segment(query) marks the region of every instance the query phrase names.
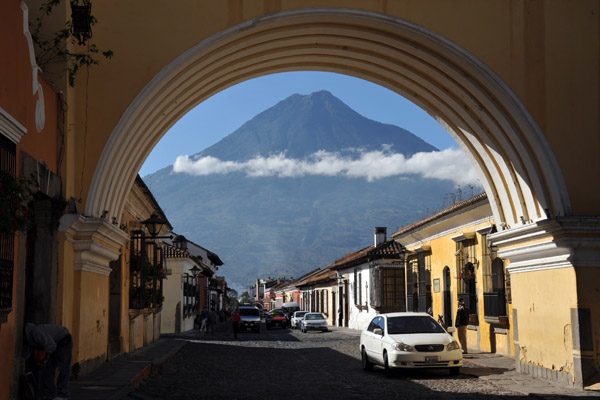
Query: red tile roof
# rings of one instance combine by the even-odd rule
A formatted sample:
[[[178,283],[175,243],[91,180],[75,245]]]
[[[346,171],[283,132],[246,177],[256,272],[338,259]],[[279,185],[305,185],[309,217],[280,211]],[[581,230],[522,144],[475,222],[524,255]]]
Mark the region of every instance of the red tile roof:
[[[335,261],[329,268],[336,270],[347,268],[374,260],[381,259],[400,259],[405,251],[404,247],[400,244],[392,240],[389,240],[376,247],[372,245],[353,253],[351,253]]]

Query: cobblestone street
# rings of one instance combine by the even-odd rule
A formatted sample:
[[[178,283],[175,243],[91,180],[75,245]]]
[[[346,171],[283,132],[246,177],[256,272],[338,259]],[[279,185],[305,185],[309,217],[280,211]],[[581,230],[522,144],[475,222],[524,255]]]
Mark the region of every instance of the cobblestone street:
[[[254,399],[285,398],[291,399],[322,398],[334,399],[397,398],[517,399],[523,397],[468,374],[468,366],[458,377],[450,377],[447,370],[398,373],[388,377],[380,367],[369,373],[362,371],[358,352],[359,332],[334,328],[328,333],[304,333],[289,329],[263,330],[259,333],[241,333],[235,341],[228,324],[219,327],[212,336],[196,333],[181,338],[189,341],[182,350],[165,365],[159,375],[151,377],[135,391],[129,394],[128,398],[147,399],[189,399],[194,398],[217,399]]]

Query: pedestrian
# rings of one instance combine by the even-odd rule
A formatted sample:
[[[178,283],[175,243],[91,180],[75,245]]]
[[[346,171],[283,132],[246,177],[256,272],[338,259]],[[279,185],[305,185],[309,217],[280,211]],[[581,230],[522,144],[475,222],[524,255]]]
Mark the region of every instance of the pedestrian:
[[[237,309],[232,316],[232,324],[233,328],[234,338],[237,339],[237,335],[239,332],[240,327],[241,317],[239,313],[239,309]]]
[[[69,398],[69,382],[73,343],[72,337],[68,329],[62,326],[50,324],[35,325],[27,322],[24,330],[23,353],[24,358],[29,359],[32,354],[36,365],[42,368],[43,399],[53,399],[60,400]],[[56,378],[56,368],[60,372]]]
[[[208,318],[209,316],[206,307],[202,310],[200,317],[201,321],[201,325],[200,330],[205,333],[207,333],[207,326]]]
[[[456,316],[455,325],[457,329],[459,341],[464,354],[468,354],[467,345],[467,327],[469,320],[469,310],[464,306],[464,302],[463,298],[459,298],[458,303],[458,307]]]

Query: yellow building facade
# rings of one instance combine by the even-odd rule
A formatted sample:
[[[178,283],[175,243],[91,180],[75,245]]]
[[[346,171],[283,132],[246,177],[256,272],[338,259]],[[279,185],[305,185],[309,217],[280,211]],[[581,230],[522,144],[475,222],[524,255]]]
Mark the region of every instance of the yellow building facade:
[[[479,173],[498,232],[487,235],[511,277],[513,349],[520,371],[548,377],[547,371],[563,370],[571,384],[581,387],[595,380],[600,370],[600,307],[596,301],[600,287],[600,192],[593,184],[600,175],[600,133],[598,79],[600,67],[600,4],[598,0],[532,2],[515,0],[467,1],[255,0],[207,1],[181,0],[175,8],[162,1],[128,1],[106,0],[92,4],[96,21],[90,43],[115,53],[112,59],[79,70],[73,87],[69,86],[67,61],[42,66],[45,75],[62,94],[63,107],[56,123],[62,135],[57,153],[62,156],[56,171],[62,181],[62,196],[77,203],[77,212],[62,219],[59,234],[56,306],[61,322],[72,328],[76,348],[74,361],[96,363],[106,358],[109,334],[107,330],[111,266],[131,238],[122,228],[126,202],[140,167],[160,139],[181,116],[210,96],[235,84],[259,76],[286,71],[315,70],[342,73],[374,82],[407,97],[435,117],[457,141]],[[7,55],[27,61],[24,34],[15,28],[32,20],[43,0],[10,1],[12,12],[1,13],[2,27],[16,27],[1,39]],[[61,2],[42,27],[48,35],[62,28],[71,15],[68,2]],[[14,75],[2,72],[2,87],[13,83]],[[32,99],[12,98],[16,108]],[[31,77],[30,64],[17,70]],[[29,18],[17,8],[24,5],[33,15]],[[71,51],[85,51],[85,47],[69,44]]]
[[[462,298],[469,310],[470,318],[467,334],[468,348],[513,356],[513,325],[510,318],[512,306],[510,278],[506,273],[505,262],[497,256],[497,252],[489,243],[488,236],[496,229],[485,193],[470,199],[456,203],[450,207],[420,221],[399,230],[390,237],[405,246],[408,252],[406,263],[406,283],[407,311],[429,312],[446,327],[455,326],[455,322],[458,298]]]

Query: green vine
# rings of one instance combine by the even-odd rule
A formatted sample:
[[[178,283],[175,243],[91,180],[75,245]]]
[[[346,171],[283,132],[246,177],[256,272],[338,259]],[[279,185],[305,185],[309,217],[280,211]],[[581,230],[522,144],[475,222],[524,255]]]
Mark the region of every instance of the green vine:
[[[49,37],[43,35],[42,30],[44,18],[50,15],[56,6],[60,4],[61,0],[50,0],[46,3],[43,3],[40,8],[41,16],[35,19],[35,23],[30,24],[30,30],[32,38],[38,49],[36,53],[36,59],[38,66],[44,70],[46,66],[53,63],[63,61],[67,61],[68,77],[69,86],[73,87],[75,82],[76,75],[81,68],[100,64],[96,56],[101,55],[108,59],[112,58],[114,52],[110,50],[102,51],[94,44],[87,43],[85,50],[78,52],[74,52],[70,51],[67,44],[84,46],[86,39],[82,39],[81,35],[74,31],[72,20],[68,20],[65,24],[65,28],[55,32]],[[90,14],[90,26],[94,25],[97,21],[95,17]]]
[[[7,234],[13,234],[18,231],[26,231],[31,221],[28,205],[27,205],[32,198],[31,182],[22,178],[17,178],[8,172],[0,171],[0,233]]]

